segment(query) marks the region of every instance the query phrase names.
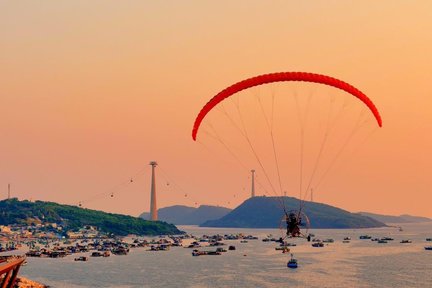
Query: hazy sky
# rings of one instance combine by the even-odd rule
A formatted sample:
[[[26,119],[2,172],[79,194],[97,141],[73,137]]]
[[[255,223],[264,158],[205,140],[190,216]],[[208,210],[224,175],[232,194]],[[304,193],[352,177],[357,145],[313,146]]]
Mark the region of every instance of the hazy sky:
[[[248,77],[277,71],[305,71],[326,74],[342,79],[360,88],[376,103],[383,117],[383,127],[373,134],[351,165],[333,172],[333,178],[326,183],[326,191],[318,194],[315,200],[353,211],[366,211],[391,214],[408,213],[432,217],[431,201],[432,153],[432,1],[420,1],[142,1],[0,1],[0,194],[6,198],[8,182],[12,184],[12,195],[22,199],[38,199],[77,205],[82,200],[85,207],[134,215],[149,210],[149,161],[158,160],[158,207],[176,204],[216,204],[235,207],[248,197],[249,181],[247,174],[230,171],[191,138],[192,124],[201,107],[215,94],[227,86]],[[141,171],[133,183],[128,179]]]

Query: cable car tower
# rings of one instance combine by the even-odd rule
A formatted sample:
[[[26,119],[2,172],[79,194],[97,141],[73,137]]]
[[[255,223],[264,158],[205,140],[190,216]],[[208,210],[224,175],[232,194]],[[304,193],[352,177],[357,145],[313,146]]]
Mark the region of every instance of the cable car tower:
[[[151,193],[150,212],[150,220],[152,221],[156,221],[158,220],[156,196],[156,191],[155,172],[155,167],[157,166],[157,162],[153,161],[152,161],[148,164],[152,166],[152,170],[151,189]]]
[[[251,171],[251,198],[255,197],[255,171],[253,168]]]

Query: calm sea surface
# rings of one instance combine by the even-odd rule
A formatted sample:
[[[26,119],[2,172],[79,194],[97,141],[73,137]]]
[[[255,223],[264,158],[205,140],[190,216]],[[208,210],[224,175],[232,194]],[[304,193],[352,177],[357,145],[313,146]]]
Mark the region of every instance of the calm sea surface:
[[[319,239],[334,238],[336,242],[329,244],[322,248],[315,248],[303,239],[294,239],[297,246],[290,249],[299,262],[299,268],[293,270],[286,267],[289,256],[275,250],[276,244],[272,242],[261,242],[262,238],[269,234],[279,237],[280,231],[276,229],[252,229],[202,228],[191,226],[180,226],[181,229],[194,235],[243,233],[258,236],[260,240],[251,240],[247,243],[242,243],[238,240],[224,241],[227,245],[235,245],[237,250],[227,252],[220,256],[205,256],[195,257],[191,256],[192,250],[180,247],[172,247],[170,251],[149,252],[144,248],[135,248],[126,256],[113,256],[106,258],[90,258],[88,262],[75,262],[74,258],[77,254],[60,259],[36,258],[28,258],[28,265],[21,268],[21,275],[54,287],[213,287],[393,287],[432,287],[432,251],[426,251],[423,247],[432,245],[432,242],[426,242],[426,238],[432,237],[432,224],[403,224],[403,231],[393,228],[342,230],[311,230]],[[359,240],[359,235],[368,234],[374,237],[390,236],[396,240],[381,244],[367,240]],[[342,243],[342,239],[349,235],[353,240],[347,244]],[[401,239],[410,239],[414,242],[410,244],[400,244]]]

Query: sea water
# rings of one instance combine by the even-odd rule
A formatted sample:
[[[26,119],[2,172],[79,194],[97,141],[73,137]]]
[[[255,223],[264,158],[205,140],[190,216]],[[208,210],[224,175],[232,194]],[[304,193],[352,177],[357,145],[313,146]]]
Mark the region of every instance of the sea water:
[[[196,236],[218,234],[242,234],[258,236],[260,240],[250,240],[246,243],[240,243],[240,240],[223,240],[228,245],[234,245],[236,250],[227,252],[219,256],[203,256],[195,257],[191,255],[192,249],[180,247],[173,247],[168,251],[151,252],[144,248],[133,248],[127,256],[113,256],[106,258],[92,257],[86,262],[74,261],[78,254],[59,259],[43,258],[28,258],[28,264],[20,269],[21,275],[54,287],[69,287],[73,288],[92,287],[223,287],[389,287],[432,287],[432,251],[426,251],[424,247],[432,244],[424,239],[432,237],[432,223],[402,224],[403,231],[391,227],[372,229],[320,229],[309,231],[321,239],[332,238],[336,241],[321,248],[312,247],[305,239],[291,239],[298,245],[290,248],[300,266],[296,269],[289,269],[286,265],[291,253],[284,254],[275,250],[277,243],[261,241],[270,234],[278,238],[282,232],[277,229],[249,229],[203,228],[191,226],[180,226],[179,228]],[[379,244],[370,240],[360,240],[359,235],[368,234],[374,237],[391,237],[395,240],[385,244]],[[348,236],[352,238],[351,243],[342,243],[343,238]],[[403,239],[411,239],[413,243],[403,244],[399,242]]]

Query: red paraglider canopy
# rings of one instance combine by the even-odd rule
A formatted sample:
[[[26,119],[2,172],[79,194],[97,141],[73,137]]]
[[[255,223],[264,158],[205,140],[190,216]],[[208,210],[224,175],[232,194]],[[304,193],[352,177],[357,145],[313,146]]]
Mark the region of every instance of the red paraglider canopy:
[[[197,134],[201,123],[209,111],[213,109],[218,104],[225,99],[238,92],[252,87],[275,82],[294,81],[302,81],[322,84],[334,87],[342,90],[360,99],[370,110],[373,114],[379,126],[382,127],[382,120],[378,110],[372,101],[362,92],[353,86],[345,82],[329,76],[319,74],[304,72],[280,72],[278,73],[265,74],[247,79],[234,84],[223,90],[213,97],[202,109],[199,113],[195,121],[192,132],[192,136],[193,140],[196,140]]]

